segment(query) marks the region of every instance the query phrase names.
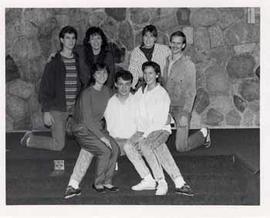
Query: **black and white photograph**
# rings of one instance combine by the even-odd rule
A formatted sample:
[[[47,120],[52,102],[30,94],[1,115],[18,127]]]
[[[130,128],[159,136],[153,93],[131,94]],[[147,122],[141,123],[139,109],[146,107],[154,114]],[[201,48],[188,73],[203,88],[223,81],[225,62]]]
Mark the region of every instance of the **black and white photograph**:
[[[39,7],[29,5],[6,5],[2,9],[4,20],[4,46],[2,54],[5,75],[3,79],[3,90],[5,101],[3,112],[5,141],[3,147],[4,164],[3,170],[4,198],[3,206],[11,210],[19,206],[24,208],[52,206],[68,211],[77,206],[84,206],[88,209],[98,206],[99,210],[110,205],[114,209],[145,207],[164,208],[185,206],[184,211],[198,209],[198,217],[207,217],[206,213],[200,215],[200,209],[206,206],[231,207],[251,206],[256,209],[264,205],[262,184],[266,168],[261,163],[262,147],[261,128],[262,124],[261,101],[267,99],[262,91],[261,86],[267,68],[261,60],[262,25],[264,8],[258,4],[226,5],[193,5],[139,6],[127,5],[121,6],[113,5],[101,7],[93,3],[88,6],[84,2],[83,6],[65,4],[60,7],[43,4]],[[167,217],[180,217],[171,211],[167,212]],[[264,69],[264,75],[260,76],[260,69]],[[250,213],[254,218],[262,216]],[[116,217],[109,213],[107,217]],[[102,217],[100,213],[94,217]]]

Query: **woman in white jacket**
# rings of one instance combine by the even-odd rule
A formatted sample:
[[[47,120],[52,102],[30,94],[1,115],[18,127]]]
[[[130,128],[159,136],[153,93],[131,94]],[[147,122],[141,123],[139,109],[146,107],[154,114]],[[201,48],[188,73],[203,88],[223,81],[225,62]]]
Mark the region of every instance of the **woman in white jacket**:
[[[156,43],[158,34],[157,29],[154,25],[148,25],[143,28],[142,35],[142,44],[133,49],[130,59],[129,70],[132,74],[133,75],[133,79],[132,88],[137,89],[139,88],[143,80],[142,64],[147,61],[153,61],[159,64],[161,69],[161,76],[163,76],[163,70],[165,66],[166,62],[166,58],[171,54],[171,52],[168,46]]]
[[[168,190],[168,186],[162,168],[163,167],[175,183],[175,192],[179,194],[185,194],[183,195],[193,196],[193,192],[189,185],[186,184],[177,165],[176,164],[165,143],[171,133],[171,129],[170,124],[166,124],[170,106],[170,99],[166,90],[157,82],[160,77],[160,67],[157,63],[150,61],[143,63],[142,67],[144,80],[146,85],[144,85],[136,92],[135,97],[137,99],[138,105],[136,113],[137,127],[137,132],[127,145],[124,146],[127,156],[133,164],[136,170],[141,171],[140,167],[144,167],[143,160],[139,154],[142,153],[151,169],[155,179],[158,183],[156,195],[165,195]],[[139,184],[132,187],[132,189],[137,191],[149,189],[154,189],[155,183],[153,185],[153,180],[148,177],[143,179]]]

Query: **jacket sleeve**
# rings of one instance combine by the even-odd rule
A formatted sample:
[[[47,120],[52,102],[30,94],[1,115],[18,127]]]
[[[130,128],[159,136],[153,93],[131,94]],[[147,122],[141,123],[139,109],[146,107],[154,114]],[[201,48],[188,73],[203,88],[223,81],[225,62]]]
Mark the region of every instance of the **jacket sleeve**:
[[[141,69],[141,65],[139,59],[141,58],[138,55],[136,47],[132,52],[131,55],[130,59],[129,70],[133,76],[133,79],[132,88],[136,89],[135,88],[135,87],[138,82],[139,76]]]
[[[55,92],[55,76],[54,78],[55,70],[54,72],[55,67],[53,67],[53,63],[52,61],[48,63],[47,63],[45,67],[43,75],[41,80],[39,92],[39,102],[41,105],[42,112],[46,112],[50,111],[51,107],[53,104]]]
[[[166,123],[168,117],[170,105],[170,99],[168,94],[166,93],[168,92],[164,92],[157,96],[155,109],[153,110],[152,114],[153,116],[152,125],[145,131],[143,136],[146,137],[152,132],[158,130],[162,129]]]
[[[190,61],[189,61],[185,70],[186,70],[184,86],[183,90],[185,90],[184,93],[185,103],[183,109],[185,112],[189,112],[189,114],[192,110],[193,105],[196,94],[196,69],[194,64]]]
[[[81,94],[80,102],[81,100],[81,108],[82,118],[83,122],[87,128],[99,138],[103,137],[104,135],[99,129],[97,123],[94,121],[93,116],[92,109],[92,104],[91,99],[87,90],[83,91]]]

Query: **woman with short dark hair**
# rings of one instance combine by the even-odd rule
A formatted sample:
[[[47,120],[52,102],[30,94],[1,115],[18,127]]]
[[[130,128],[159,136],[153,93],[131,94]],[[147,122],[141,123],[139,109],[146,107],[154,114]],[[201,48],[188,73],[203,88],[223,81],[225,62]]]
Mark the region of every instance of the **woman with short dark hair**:
[[[106,190],[115,192],[119,189],[111,184],[117,159],[119,155],[119,148],[117,144],[104,128],[103,121],[104,113],[109,99],[111,95],[110,90],[104,85],[106,82],[108,77],[108,73],[104,64],[94,64],[92,68],[93,68],[92,82],[88,88],[84,89],[76,103],[74,118],[74,123],[72,127],[73,134],[75,135],[76,140],[81,147],[81,150],[72,174],[65,194],[65,198],[70,198],[80,194],[81,192],[79,185],[83,178],[91,162],[93,155],[97,157],[95,181],[94,180],[93,188],[98,192],[103,192]]]

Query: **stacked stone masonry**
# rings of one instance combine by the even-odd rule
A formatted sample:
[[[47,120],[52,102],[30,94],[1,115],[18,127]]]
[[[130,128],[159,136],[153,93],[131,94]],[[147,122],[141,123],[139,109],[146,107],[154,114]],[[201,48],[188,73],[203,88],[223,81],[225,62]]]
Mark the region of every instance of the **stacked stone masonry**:
[[[240,128],[259,127],[260,97],[260,8],[253,8],[255,15],[255,22],[248,24],[248,8],[105,8],[56,8],[45,9],[39,8],[6,8],[6,130],[43,129],[42,116],[37,98],[40,80],[49,55],[59,49],[58,32],[64,25],[73,25],[78,31],[78,44],[81,44],[88,27],[96,25],[102,27],[111,42],[117,45],[115,55],[119,56],[121,50],[125,50],[125,57],[116,57],[117,65],[127,69],[131,50],[141,42],[141,31],[144,26],[150,24],[156,25],[159,32],[158,43],[169,44],[169,36],[173,31],[182,30],[187,36],[187,54],[196,65],[197,73],[197,96],[192,115],[191,128],[199,128],[204,125],[213,128]]]

